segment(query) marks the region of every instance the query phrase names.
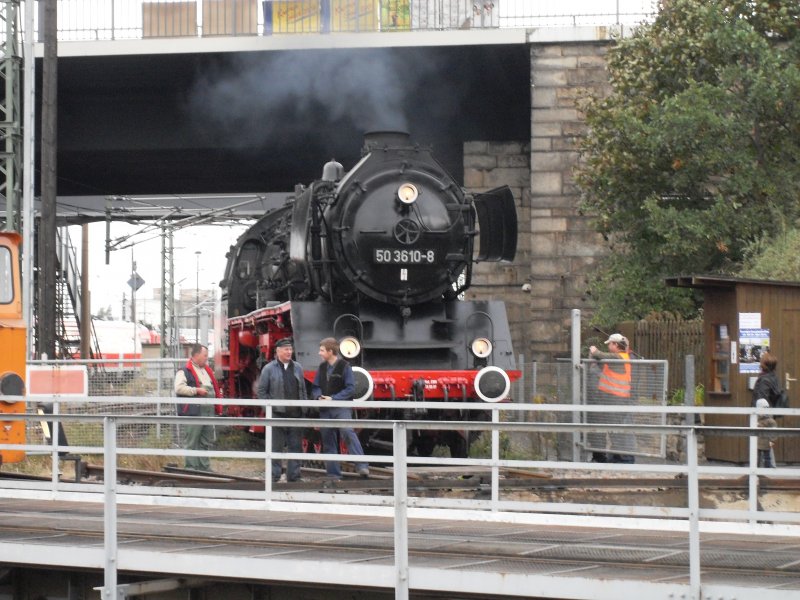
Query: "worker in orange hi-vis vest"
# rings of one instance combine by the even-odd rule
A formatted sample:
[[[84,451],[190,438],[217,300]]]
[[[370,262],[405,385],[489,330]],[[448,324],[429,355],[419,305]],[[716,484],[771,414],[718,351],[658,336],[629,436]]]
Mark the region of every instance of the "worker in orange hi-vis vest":
[[[627,362],[604,362],[598,377],[594,404],[621,405],[632,405],[631,382],[631,364]],[[612,432],[607,436],[600,434],[605,442],[602,446],[611,453],[594,450],[592,458],[595,462],[633,463],[636,446],[634,435],[622,432]],[[631,360],[627,337],[615,332],[604,342],[608,347],[608,352],[603,352],[593,345],[589,347],[590,357],[599,360]],[[606,419],[597,419],[596,422],[613,423],[630,423],[631,415],[627,413],[608,414]],[[595,433],[593,447],[597,448],[597,437]]]

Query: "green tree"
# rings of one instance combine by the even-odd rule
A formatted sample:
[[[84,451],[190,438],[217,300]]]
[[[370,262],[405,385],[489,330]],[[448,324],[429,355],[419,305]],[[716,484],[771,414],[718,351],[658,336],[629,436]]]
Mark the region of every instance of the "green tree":
[[[796,1],[674,0],[663,4],[655,21],[620,42],[607,55],[611,94],[588,99],[583,106],[590,132],[583,142],[583,161],[577,180],[583,196],[583,210],[595,216],[598,229],[609,242],[611,252],[592,283],[590,292],[597,303],[596,321],[607,323],[644,316],[653,310],[669,310],[691,317],[697,306],[690,291],[665,288],[663,277],[686,273],[739,273],[747,251],[758,241],[793,229],[800,214],[800,6]]]
[[[750,246],[747,250],[743,268],[739,274],[743,277],[757,279],[769,279],[781,281],[800,281],[800,230],[792,229],[783,234],[776,236],[765,236]]]

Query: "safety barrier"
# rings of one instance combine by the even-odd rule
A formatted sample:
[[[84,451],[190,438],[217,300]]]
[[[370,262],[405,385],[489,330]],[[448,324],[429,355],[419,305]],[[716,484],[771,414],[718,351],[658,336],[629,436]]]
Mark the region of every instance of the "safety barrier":
[[[636,25],[653,17],[659,4],[652,0],[563,0],[557,3],[533,2],[529,0],[58,0],[58,41],[80,41],[137,39],[161,37],[242,36],[283,34],[384,32],[471,29]]]
[[[60,412],[82,414],[103,411],[119,415],[146,416],[175,415],[174,404],[161,400],[172,397],[175,372],[185,364],[185,359],[130,359],[110,360],[94,359],[90,360],[37,360],[29,362],[31,369],[64,370],[85,369],[88,386],[87,395],[94,399],[107,398],[103,403],[71,401],[62,405]],[[525,363],[519,358],[521,378],[511,388],[513,402],[530,405],[573,403],[570,362],[565,361],[554,363]],[[667,361],[631,361],[633,392],[629,402],[635,406],[666,406]],[[581,434],[580,447],[586,451],[620,452],[638,456],[665,456],[666,436],[640,433],[629,436],[589,435]],[[155,438],[163,448],[178,445],[180,438],[179,427],[139,421],[125,424],[119,443],[132,448],[142,441]],[[517,435],[514,441],[535,454],[555,459],[572,459],[572,436],[565,434],[545,436],[538,432],[531,435]],[[609,413],[575,413],[580,423],[592,417],[596,423],[631,422],[654,425],[664,424],[663,415],[643,414],[615,416]],[[67,423],[64,428],[68,441],[80,446],[103,438],[99,424]],[[580,388],[580,401],[585,404],[595,403],[596,373],[603,365],[593,360],[584,360]],[[573,414],[548,412],[536,407],[539,420],[555,422],[572,422]],[[33,421],[28,429],[28,439],[44,442],[42,429]],[[137,402],[129,404],[115,404],[108,398],[137,396]],[[525,410],[509,414],[509,418],[529,419]],[[633,440],[632,444],[622,444],[618,441]],[[45,398],[36,398],[40,404],[45,404]],[[37,407],[31,404],[30,411],[35,412]]]
[[[759,476],[797,478],[800,471],[789,467],[764,469],[757,466],[757,438],[762,435],[799,437],[800,429],[778,428],[767,431],[757,428],[757,416],[762,414],[800,416],[800,409],[764,409],[642,406],[636,412],[660,415],[672,414],[693,417],[707,413],[750,416],[750,427],[706,427],[695,425],[592,424],[539,422],[534,419],[540,410],[558,413],[630,412],[627,406],[518,405],[504,404],[418,403],[419,410],[457,409],[486,410],[491,418],[487,422],[392,421],[352,420],[336,424],[393,430],[394,455],[368,457],[372,465],[391,465],[395,482],[392,496],[348,494],[344,495],[273,489],[270,468],[270,460],[309,459],[307,454],[271,453],[271,428],[267,427],[264,449],[244,451],[192,451],[158,448],[123,448],[119,443],[119,431],[138,422],[172,424],[221,424],[220,418],[95,414],[59,414],[60,405],[72,403],[53,396],[54,415],[49,416],[56,431],[61,423],[102,423],[103,444],[73,446],[30,444],[22,448],[30,453],[50,452],[53,466],[59,464],[59,452],[104,455],[104,490],[97,485],[59,481],[57,465],[49,482],[0,481],[6,497],[102,500],[106,514],[106,574],[104,597],[116,597],[116,507],[118,502],[181,503],[191,506],[276,509],[289,506],[298,511],[340,510],[358,514],[395,515],[397,581],[408,583],[407,520],[410,515],[457,519],[476,512],[490,512],[493,518],[510,522],[551,522],[555,514],[563,525],[685,531],[689,537],[690,587],[694,593],[700,591],[700,531],[712,529],[716,532],[792,535],[800,534],[800,514],[788,511],[758,509]],[[650,473],[687,478],[686,507],[586,504],[526,501],[501,496],[500,475],[500,468],[550,470],[590,470],[615,476]],[[651,434],[678,434],[686,438],[686,462],[618,465],[509,458],[501,456],[501,434],[515,432],[573,433],[644,432]],[[226,459],[253,459],[265,467],[264,488],[258,491],[126,486],[117,483],[117,461],[123,455],[180,457],[186,455],[214,457],[223,466]],[[406,482],[407,467],[418,464],[479,467],[491,470],[490,499],[418,498],[408,493]],[[411,430],[446,429],[490,432],[488,456],[463,459],[405,456],[406,440]],[[742,467],[698,464],[697,440],[700,435],[748,436],[750,440],[750,464]],[[748,478],[747,509],[700,508],[699,476],[743,476]],[[240,401],[264,407],[269,417],[274,406],[288,405],[316,407],[317,401]],[[331,421],[316,419],[281,419],[282,427],[323,427]],[[265,420],[227,419],[224,424],[235,426],[263,425]],[[108,398],[100,400],[118,405],[138,404],[140,398]],[[505,420],[508,414],[525,411],[534,420]],[[348,455],[315,455],[316,460],[348,460]],[[370,409],[374,402],[341,403],[357,409]],[[9,420],[41,418],[28,414],[5,416]],[[400,585],[397,598],[408,598],[408,591]],[[85,403],[98,400],[86,397],[76,400]],[[405,403],[386,403],[390,407],[402,407]],[[172,403],[185,401],[176,398],[163,400]]]

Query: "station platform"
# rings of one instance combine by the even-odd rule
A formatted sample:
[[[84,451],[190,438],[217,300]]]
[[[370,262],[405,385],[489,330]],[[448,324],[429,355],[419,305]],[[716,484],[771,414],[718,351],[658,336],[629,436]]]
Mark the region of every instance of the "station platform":
[[[688,538],[685,533],[676,532],[560,526],[555,515],[551,525],[410,518],[408,532],[409,589],[413,592],[441,594],[461,598],[480,597],[573,598],[620,600],[627,598],[689,598]],[[118,568],[120,575],[159,577],[187,576],[241,582],[313,585],[333,588],[391,590],[395,584],[393,522],[392,518],[267,510],[230,510],[121,504],[117,508]],[[0,564],[102,571],[105,562],[103,503],[5,498],[0,501]],[[792,537],[703,533],[701,538],[703,573],[703,598],[732,598],[787,599],[800,597],[800,542]]]

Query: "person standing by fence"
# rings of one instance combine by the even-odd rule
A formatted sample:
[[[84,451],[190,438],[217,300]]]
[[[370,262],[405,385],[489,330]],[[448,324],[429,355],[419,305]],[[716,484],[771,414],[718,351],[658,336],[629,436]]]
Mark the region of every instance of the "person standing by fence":
[[[630,362],[621,363],[617,362],[611,363],[605,362],[602,366],[598,379],[595,395],[595,404],[604,405],[632,405],[632,387],[631,366]],[[630,361],[630,355],[628,348],[627,338],[619,333],[614,333],[609,336],[605,343],[608,347],[608,352],[602,352],[595,346],[589,346],[590,358],[598,360],[617,360]],[[635,439],[634,434],[613,432],[610,435],[610,446],[612,450],[632,452],[635,450]],[[634,463],[634,455],[613,452],[608,454],[598,450],[593,452],[593,462]],[[596,419],[589,422],[626,423],[630,421],[631,415],[626,413],[620,413],[609,416],[605,419]],[[594,440],[606,436],[594,434]],[[597,413],[589,413],[598,417]]]
[[[773,450],[775,437],[763,436],[759,436],[757,444],[758,452],[758,467],[763,468],[775,468],[775,464],[773,456]],[[764,414],[758,416],[758,428],[773,428],[777,427],[776,421],[772,416]],[[755,407],[761,409],[770,407],[769,403],[765,398],[761,398],[756,401]]]
[[[221,398],[220,388],[208,363],[208,347],[195,343],[190,350],[191,357],[185,366],[176,373],[174,388],[175,393],[178,397]],[[186,450],[209,450],[214,442],[214,428],[210,425],[181,425],[183,446]],[[214,415],[214,405],[210,404],[187,403],[177,404],[177,413],[181,416],[196,416],[209,417]],[[211,471],[209,456],[185,456],[185,467],[192,470]]]
[[[302,365],[292,359],[293,351],[293,339],[284,337],[275,343],[275,359],[263,366],[257,388],[258,399],[308,400],[306,384]],[[269,422],[272,429],[272,452],[283,452],[285,448],[292,453],[302,453],[302,428],[280,426],[276,419]],[[300,418],[304,415],[301,407],[273,406],[272,411],[273,417],[284,418]],[[288,462],[286,477],[288,482],[301,481],[301,462],[291,458]],[[282,472],[281,461],[273,459],[271,469],[273,482],[279,481]]]
[[[768,403],[769,407],[775,408],[777,404],[777,400],[781,393],[781,386],[776,371],[778,361],[775,355],[765,351],[761,356],[760,361],[760,367],[761,371],[754,385],[752,393],[752,405],[756,407],[758,399],[765,399]]]
[[[312,388],[312,397],[323,402],[329,401],[354,400],[355,383],[352,367],[347,361],[338,357],[339,343],[334,337],[321,340],[319,354],[322,360],[315,377]],[[341,438],[345,443],[349,455],[363,456],[364,452],[356,432],[349,425],[340,427],[326,427],[321,430],[323,450],[326,454],[339,454]],[[320,410],[320,419],[353,419],[352,408],[328,407],[323,406]],[[341,479],[341,467],[339,461],[326,461],[326,471],[328,476],[334,479]],[[357,473],[365,479],[370,475],[367,462],[356,462],[355,467]]]

